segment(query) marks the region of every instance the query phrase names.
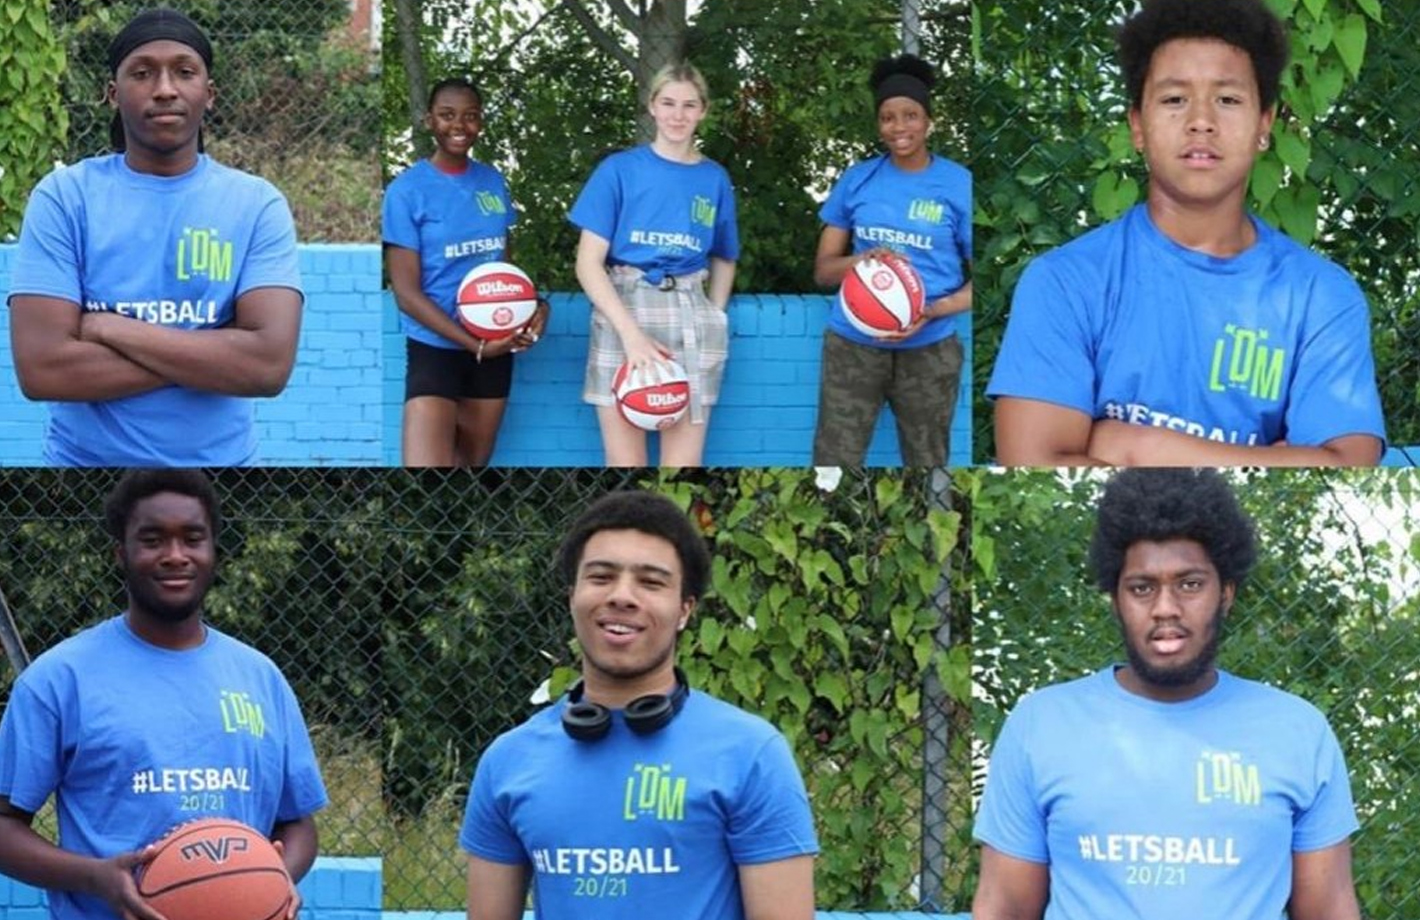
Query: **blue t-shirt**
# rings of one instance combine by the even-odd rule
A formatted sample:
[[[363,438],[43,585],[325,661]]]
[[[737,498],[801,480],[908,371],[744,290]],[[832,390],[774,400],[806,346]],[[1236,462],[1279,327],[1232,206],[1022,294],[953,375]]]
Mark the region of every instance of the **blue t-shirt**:
[[[174,652],[140,640],[121,615],[84,630],[40,656],[17,679],[0,726],[0,793],[24,811],[35,812],[56,793],[60,847],[100,859],[141,848],[180,823],[211,816],[234,818],[268,834],[276,823],[300,819],[325,806],[327,798],[301,712],[287,682],[268,657],[209,626],[202,646]],[[114,914],[99,898],[52,891],[49,906],[55,920],[112,919]]]
[[[1122,217],[1030,262],[1020,280],[987,395],[1037,399],[1078,410],[1096,420],[1111,419],[1161,427],[1230,444],[1315,446],[1352,433],[1385,437],[1370,345],[1369,311],[1361,290],[1345,271],[1253,217],[1258,241],[1240,255],[1224,259],[1182,247],[1159,231],[1142,204]]]
[[[974,833],[978,840],[1011,857],[1049,865],[1050,895],[1045,920],[1200,920],[1279,920],[1292,891],[1292,854],[1338,845],[1358,828],[1342,753],[1323,715],[1310,704],[1285,692],[1219,671],[1218,684],[1197,698],[1179,703],[1159,703],[1131,693],[1119,685],[1112,666],[1093,675],[1043,689],[1022,699],[1008,718],[994,747]]]
[[[727,171],[708,158],[691,165],[669,160],[658,155],[648,144],[610,155],[595,168],[568,215],[572,223],[609,241],[608,264],[627,265],[643,270],[652,284],[664,277],[688,274],[707,268],[711,257],[735,262],[739,249],[734,193]]]
[[[705,694],[692,691],[680,713],[665,728],[648,736],[636,736],[617,715],[609,735],[593,743],[571,739],[560,724],[565,698],[494,741],[477,764],[460,839],[463,850],[492,862],[530,866],[538,918],[595,916],[601,920],[644,920],[651,917],[674,917],[678,920],[742,920],[744,913],[736,866],[772,862],[818,852],[805,789],[785,739],[767,722]]]
[[[294,225],[284,197],[268,181],[224,166],[201,154],[191,171],[168,178],[132,171],[120,153],[91,158],[48,174],[34,189],[25,212],[9,293],[47,296],[78,304],[84,312],[112,311],[158,325],[182,329],[216,329],[233,322],[237,297],[259,287],[301,288]],[[256,451],[252,399],[171,385],[144,393],[101,402],[52,402],[45,446],[47,463],[68,466],[221,466],[251,463]]]
[[[933,154],[927,168],[913,173],[897,168],[887,153],[851,166],[834,186],[818,214],[826,224],[851,232],[853,253],[884,246],[906,256],[922,278],[928,303],[952,293],[965,285],[965,264],[972,259],[972,181],[970,171],[950,160]],[[968,313],[930,319],[909,341],[887,342],[862,333],[850,324],[836,298],[829,317],[829,328],[842,337],[859,344],[888,349],[916,348],[938,342],[958,332],[958,320],[966,321]]]
[[[383,242],[419,253],[422,291],[457,321],[457,288],[467,272],[480,264],[504,260],[510,228],[516,223],[516,214],[504,176],[491,166],[472,160],[461,174],[446,174],[422,159],[395,177],[385,191],[382,220]],[[457,350],[463,347],[425,327],[400,310],[401,327],[406,336],[427,345]]]

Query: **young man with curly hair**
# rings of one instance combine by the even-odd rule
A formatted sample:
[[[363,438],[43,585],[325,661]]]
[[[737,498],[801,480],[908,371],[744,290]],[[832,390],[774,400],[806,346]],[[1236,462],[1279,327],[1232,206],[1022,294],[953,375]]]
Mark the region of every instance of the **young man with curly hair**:
[[[530,888],[536,917],[611,920],[813,920],[813,860],[819,850],[805,787],[785,737],[767,721],[691,687],[676,664],[676,644],[709,584],[712,562],[704,540],[687,515],[665,496],[639,491],[612,492],[587,508],[572,525],[558,553],[555,567],[567,584],[571,619],[582,658],[581,679],[563,698],[497,738],[478,758],[459,840],[468,857],[468,916],[474,920],[522,920]]]
[[[1150,171],[1147,200],[1116,220],[1032,261],[1021,277],[987,395],[994,397],[998,460],[1007,465],[1369,465],[1378,462],[1385,438],[1370,342],[1369,311],[1362,291],[1346,271],[1286,237],[1247,211],[1247,188],[1254,159],[1269,146],[1288,41],[1282,24],[1261,0],[1151,0],[1119,30],[1119,55],[1130,98],[1128,117],[1133,143]]]
[[[148,469],[126,472],[105,503],[104,516],[128,595],[127,609],[76,634],[40,655],[14,682],[0,725],[0,873],[48,891],[52,920],[164,920],[135,887],[135,870],[155,857],[153,843],[178,824],[210,816],[236,819],[269,836],[279,850],[292,881],[292,897],[280,920],[295,920],[302,900],[294,886],[310,868],[319,851],[315,815],[328,801],[303,715],[289,684],[270,658],[205,622],[204,603],[215,576],[220,513],[214,487],[200,470]],[[52,797],[57,815],[58,843],[52,843],[34,828],[35,815]]]
[[[1090,560],[1097,586],[1110,596],[1129,662],[1034,692],[1017,703],[995,743],[974,834],[982,846],[981,876],[973,907],[973,920],[1201,920],[1276,920],[1286,911],[1291,920],[1360,920],[1352,879],[1349,837],[1358,827],[1342,752],[1323,714],[1297,696],[1220,671],[1214,662],[1226,618],[1256,556],[1252,524],[1216,470],[1128,469],[1110,481],[1099,504]]]

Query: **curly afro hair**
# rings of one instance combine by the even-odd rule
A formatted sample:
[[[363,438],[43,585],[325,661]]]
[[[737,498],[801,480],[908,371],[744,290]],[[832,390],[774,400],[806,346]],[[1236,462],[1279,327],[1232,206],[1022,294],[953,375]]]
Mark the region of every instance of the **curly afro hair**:
[[[1135,468],[1120,472],[1107,484],[1097,507],[1097,522],[1089,554],[1097,586],[1111,596],[1116,590],[1128,547],[1140,541],[1194,540],[1201,545],[1216,569],[1222,582],[1241,586],[1256,558],[1255,531],[1251,519],[1242,511],[1228,482],[1215,470]]]
[[[1277,101],[1280,76],[1287,63],[1288,43],[1284,26],[1261,0],[1146,0],[1142,10],[1126,20],[1117,33],[1119,59],[1133,108],[1140,108],[1145,80],[1157,47],[1171,40],[1183,38],[1217,39],[1245,51],[1251,60],[1263,110],[1271,109]]]
[[[710,554],[704,539],[686,514],[670,499],[659,494],[643,491],[629,490],[608,493],[594,502],[574,521],[559,548],[555,566],[569,588],[575,585],[585,546],[592,536],[603,530],[633,530],[666,540],[674,547],[682,568],[682,599],[702,598],[706,589],[711,566]]]

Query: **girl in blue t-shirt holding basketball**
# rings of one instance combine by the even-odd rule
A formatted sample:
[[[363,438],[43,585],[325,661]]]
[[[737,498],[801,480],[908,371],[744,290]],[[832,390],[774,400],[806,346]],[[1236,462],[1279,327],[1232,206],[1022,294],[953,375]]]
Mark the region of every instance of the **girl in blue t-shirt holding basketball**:
[[[667,466],[700,466],[710,409],[717,399],[728,346],[726,306],[732,290],[738,246],[733,190],[724,167],[700,155],[694,135],[708,108],[708,88],[702,75],[689,63],[665,66],[651,81],[648,106],[656,128],[653,142],[608,156],[598,165],[572,208],[569,220],[581,229],[576,260],[576,276],[594,307],[583,399],[595,405],[608,466],[644,465],[647,461],[646,432],[623,419],[613,401],[612,379],[622,363],[647,370],[668,355],[684,367],[690,382],[690,410],[682,420],[660,432],[660,464]]]
[[[879,61],[872,75],[879,136],[887,152],[849,167],[834,187],[819,213],[825,223],[815,257],[815,281],[825,287],[838,286],[854,263],[890,250],[907,259],[922,278],[926,299],[922,318],[901,332],[877,339],[853,328],[836,302],[825,335],[818,416],[813,452],[814,465],[861,465],[883,403],[893,407],[904,465],[937,467],[948,462],[950,425],[963,362],[963,350],[957,338],[957,315],[970,310],[972,293],[969,271],[971,252],[971,176],[965,168],[928,150],[927,141],[932,128],[930,90],[936,76],[929,64],[911,55]]]
[[[434,154],[401,172],[388,186],[384,197],[382,228],[386,266],[407,339],[407,369],[402,435],[402,459],[405,466],[485,466],[491,457],[512,384],[513,354],[536,345],[544,330],[549,310],[542,300],[533,318],[515,335],[499,339],[481,339],[467,332],[456,317],[457,286],[468,271],[481,263],[506,260],[515,214],[505,179],[495,168],[471,159],[469,153],[483,126],[483,99],[476,86],[463,78],[442,79],[431,89],[425,123],[436,141]]]

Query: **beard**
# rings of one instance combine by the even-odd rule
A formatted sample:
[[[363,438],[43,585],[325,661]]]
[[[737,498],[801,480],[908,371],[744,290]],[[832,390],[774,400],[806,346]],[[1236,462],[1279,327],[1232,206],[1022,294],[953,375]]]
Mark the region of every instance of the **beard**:
[[[193,583],[191,591],[187,600],[174,602],[163,598],[150,580],[138,576],[130,569],[125,568],[125,582],[129,597],[131,609],[137,609],[161,622],[171,624],[181,623],[199,613],[206,594],[211,585],[212,577],[210,573],[205,576],[199,575]]]
[[[1143,682],[1162,688],[1175,688],[1188,686],[1199,680],[1213,668],[1224,629],[1225,617],[1225,607],[1220,604],[1207,628],[1209,635],[1206,642],[1192,659],[1167,666],[1156,666],[1147,661],[1138,647],[1127,635],[1123,636],[1129,663],[1132,670]]]

